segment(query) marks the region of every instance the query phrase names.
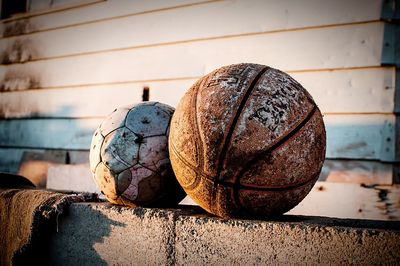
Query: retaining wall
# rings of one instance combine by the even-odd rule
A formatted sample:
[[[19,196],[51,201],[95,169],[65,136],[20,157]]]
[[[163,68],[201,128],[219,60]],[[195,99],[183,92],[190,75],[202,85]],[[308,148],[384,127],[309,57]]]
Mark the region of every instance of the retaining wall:
[[[145,265],[244,265],[285,264],[358,264],[362,265],[381,264],[397,264],[400,260],[400,222],[376,221],[285,215],[267,221],[255,220],[222,219],[208,215],[200,209],[192,206],[175,209],[124,208],[103,203],[81,203],[71,205],[67,214],[59,218],[58,232],[53,235],[49,247],[49,262],[54,264],[87,265]]]

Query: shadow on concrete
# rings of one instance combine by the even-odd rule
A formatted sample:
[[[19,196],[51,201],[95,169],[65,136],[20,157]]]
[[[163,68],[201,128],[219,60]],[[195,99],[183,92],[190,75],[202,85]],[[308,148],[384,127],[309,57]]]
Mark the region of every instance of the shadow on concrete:
[[[53,265],[108,265],[106,261],[96,252],[96,244],[103,243],[105,238],[110,236],[113,227],[126,227],[126,224],[112,220],[100,212],[91,209],[87,208],[76,208],[68,210],[52,226],[52,233],[47,235],[46,251],[44,264]],[[110,254],[110,256],[119,256],[119,254]]]

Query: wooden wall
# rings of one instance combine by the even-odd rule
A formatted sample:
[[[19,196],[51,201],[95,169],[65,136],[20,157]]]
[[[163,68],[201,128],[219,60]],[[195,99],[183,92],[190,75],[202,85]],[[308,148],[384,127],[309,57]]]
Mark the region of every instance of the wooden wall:
[[[214,69],[227,64],[246,62],[265,64],[288,72],[308,89],[323,112],[328,134],[327,166],[340,164],[343,169],[381,169],[385,174],[385,183],[392,183],[394,163],[399,161],[399,120],[397,114],[400,102],[395,100],[399,95],[399,70],[399,51],[396,39],[398,13],[392,4],[397,1],[363,0],[305,0],[297,1],[273,0],[229,1],[181,0],[157,1],[135,0],[110,0],[106,1],[84,1],[78,6],[58,6],[52,9],[33,12],[3,20],[0,26],[0,170],[15,172],[24,151],[67,150],[88,151],[92,133],[104,116],[117,106],[141,101],[143,87],[150,87],[150,100],[161,101],[175,106],[183,94],[198,78]]]

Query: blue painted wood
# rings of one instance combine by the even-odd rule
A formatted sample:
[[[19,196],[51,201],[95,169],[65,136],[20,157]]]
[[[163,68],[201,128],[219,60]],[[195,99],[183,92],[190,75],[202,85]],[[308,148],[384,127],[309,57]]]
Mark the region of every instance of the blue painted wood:
[[[343,115],[329,114],[324,116],[327,132],[327,158],[371,159],[375,160],[392,161],[396,161],[395,152],[395,135],[396,119],[395,115],[385,115],[381,114],[373,115],[349,114]],[[0,147],[13,147],[47,149],[88,150],[90,145],[93,132],[101,122],[101,118],[81,119],[28,119],[0,120]]]
[[[384,36],[382,49],[381,60],[382,65],[394,65],[398,67],[400,66],[400,24],[390,23],[385,23],[384,32]]]
[[[381,18],[388,21],[395,21],[400,20],[400,0],[383,0],[382,3]]]

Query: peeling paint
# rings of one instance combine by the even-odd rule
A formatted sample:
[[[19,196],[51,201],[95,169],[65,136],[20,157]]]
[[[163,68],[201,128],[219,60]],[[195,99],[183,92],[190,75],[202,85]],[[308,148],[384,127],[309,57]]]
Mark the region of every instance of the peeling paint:
[[[18,39],[14,41],[9,43],[6,49],[2,52],[0,57],[1,63],[7,65],[7,64],[20,63],[24,63],[29,61],[36,57],[37,57],[37,52],[33,43],[30,39]]]
[[[35,30],[35,28],[31,23],[29,19],[25,19],[23,20],[19,20],[15,22],[12,22],[5,24],[3,33],[3,37],[17,36],[18,35],[26,34]]]
[[[395,202],[394,204],[392,201],[392,197],[391,199],[390,194],[391,193],[390,189],[382,187],[376,184],[370,185],[361,184],[360,186],[364,188],[370,189],[374,189],[375,190],[377,194],[376,194],[378,199],[376,200],[377,204],[374,206],[378,209],[386,216],[387,216],[389,220],[396,220],[399,218],[397,214],[398,214],[398,207]]]
[[[0,92],[3,91],[19,91],[39,88],[40,84],[40,80],[38,76],[33,74],[34,73],[25,73],[21,71],[16,72],[14,71],[10,71],[6,73],[4,78],[0,86]]]

